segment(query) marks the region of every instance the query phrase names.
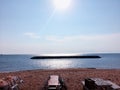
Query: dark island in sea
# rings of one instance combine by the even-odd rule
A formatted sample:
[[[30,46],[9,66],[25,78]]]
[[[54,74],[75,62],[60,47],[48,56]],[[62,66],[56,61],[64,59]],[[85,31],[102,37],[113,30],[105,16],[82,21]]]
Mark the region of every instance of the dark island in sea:
[[[78,55],[68,55],[58,56],[60,55],[56,56],[51,56],[47,55],[49,56],[34,56],[30,58],[33,59],[59,59],[70,58],[68,59],[73,58],[89,58],[87,59],[92,58],[102,58],[100,56],[94,55],[82,55],[84,56]]]

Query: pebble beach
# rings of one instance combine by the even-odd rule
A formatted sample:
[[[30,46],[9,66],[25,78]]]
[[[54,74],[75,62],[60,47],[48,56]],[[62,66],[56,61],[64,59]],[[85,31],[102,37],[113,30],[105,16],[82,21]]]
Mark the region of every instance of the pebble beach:
[[[21,77],[24,81],[23,85],[20,85],[20,89],[23,90],[43,90],[43,88],[50,74],[51,75],[59,75],[63,78],[68,90],[82,90],[83,86],[81,82],[82,81],[86,78],[101,78],[107,80],[109,80],[115,83],[120,86],[120,69],[91,69],[93,68],[89,69],[82,69],[84,68],[80,69],[81,68],[77,69],[62,69],[46,70],[30,70],[24,71],[8,72],[1,72],[0,74],[0,78],[3,78],[9,75],[13,75]]]

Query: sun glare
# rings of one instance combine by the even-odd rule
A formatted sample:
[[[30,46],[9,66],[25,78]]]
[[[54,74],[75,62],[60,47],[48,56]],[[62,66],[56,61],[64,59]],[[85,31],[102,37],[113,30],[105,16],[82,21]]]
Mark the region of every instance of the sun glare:
[[[68,9],[71,3],[71,0],[53,0],[53,2],[55,9],[59,10],[63,10],[61,11]]]

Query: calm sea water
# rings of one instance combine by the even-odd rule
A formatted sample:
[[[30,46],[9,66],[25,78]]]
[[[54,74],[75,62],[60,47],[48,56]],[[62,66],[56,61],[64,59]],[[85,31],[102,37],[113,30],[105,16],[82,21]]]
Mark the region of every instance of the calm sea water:
[[[36,60],[30,59],[33,55],[0,55],[0,72],[13,71],[27,70],[42,69],[52,69],[69,68],[97,68],[114,69],[120,69],[120,53],[116,53],[118,54],[91,54],[94,55],[98,55],[102,57],[103,58],[95,59],[40,59]]]

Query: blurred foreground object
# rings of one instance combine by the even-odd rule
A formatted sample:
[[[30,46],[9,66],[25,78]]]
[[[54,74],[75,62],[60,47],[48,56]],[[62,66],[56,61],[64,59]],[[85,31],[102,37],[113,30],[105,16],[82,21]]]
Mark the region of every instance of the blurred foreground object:
[[[20,77],[16,76],[8,76],[2,79],[0,79],[0,90],[20,90],[20,86],[23,82],[23,81]]]
[[[86,81],[82,81],[83,86],[83,90],[120,90],[120,86],[119,86],[112,82],[108,80],[104,80],[99,78],[88,78],[86,79],[84,80]]]

